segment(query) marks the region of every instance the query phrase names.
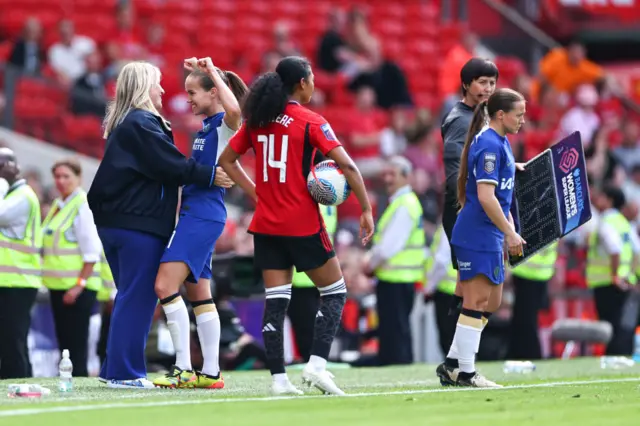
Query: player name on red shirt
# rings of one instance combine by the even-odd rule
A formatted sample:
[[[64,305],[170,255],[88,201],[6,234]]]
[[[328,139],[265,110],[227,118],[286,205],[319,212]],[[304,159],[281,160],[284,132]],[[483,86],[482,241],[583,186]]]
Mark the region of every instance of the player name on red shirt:
[[[241,155],[252,147],[256,156],[256,190],[258,201],[249,231],[253,233],[282,236],[307,236],[317,234],[324,225],[318,206],[308,193],[306,172],[310,169],[311,155],[315,148],[325,155],[333,149],[341,145],[327,121],[320,115],[292,101],[286,107],[284,112],[274,121],[267,126],[257,129],[247,129],[245,124],[230,141],[230,147],[237,153]]]

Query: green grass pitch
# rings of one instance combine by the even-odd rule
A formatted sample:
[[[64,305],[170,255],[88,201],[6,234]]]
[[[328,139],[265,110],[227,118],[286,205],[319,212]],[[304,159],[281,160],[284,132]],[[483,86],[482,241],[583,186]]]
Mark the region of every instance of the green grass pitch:
[[[58,394],[55,379],[31,379],[27,381],[49,386],[52,395],[38,399],[10,398],[6,395],[7,384],[24,382],[16,380],[0,381],[0,426],[45,425],[85,426],[105,424],[121,426],[136,425],[294,425],[298,426],[333,425],[439,425],[457,424],[499,426],[531,425],[542,426],[569,425],[589,426],[616,425],[640,425],[640,366],[616,370],[602,370],[597,358],[582,358],[568,361],[559,360],[538,362],[536,372],[529,374],[504,374],[501,363],[484,363],[479,365],[479,370],[493,380],[505,385],[504,389],[486,390],[441,387],[434,374],[435,366],[422,364],[404,367],[333,370],[336,381],[349,395],[345,397],[323,396],[317,390],[305,388],[305,397],[271,397],[268,393],[270,379],[267,372],[229,372],[225,374],[226,389],[218,391],[185,389],[173,390],[125,390],[109,389],[95,379],[75,379],[75,390],[68,394]],[[300,383],[300,370],[291,368],[287,372],[294,383]]]

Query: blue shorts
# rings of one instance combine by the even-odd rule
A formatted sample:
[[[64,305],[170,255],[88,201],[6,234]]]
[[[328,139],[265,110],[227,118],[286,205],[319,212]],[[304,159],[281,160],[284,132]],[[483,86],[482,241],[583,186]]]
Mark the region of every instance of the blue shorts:
[[[224,223],[207,220],[181,213],[177,225],[161,259],[161,263],[174,262],[183,262],[188,266],[191,272],[186,281],[196,283],[199,278],[211,279],[211,264],[215,243],[222,233],[225,225]]]
[[[484,275],[492,282],[497,285],[503,284],[505,271],[504,262],[504,256],[503,252],[493,252],[477,251],[455,246],[455,251],[458,263],[458,269],[461,281],[466,281],[471,279],[480,274]]]

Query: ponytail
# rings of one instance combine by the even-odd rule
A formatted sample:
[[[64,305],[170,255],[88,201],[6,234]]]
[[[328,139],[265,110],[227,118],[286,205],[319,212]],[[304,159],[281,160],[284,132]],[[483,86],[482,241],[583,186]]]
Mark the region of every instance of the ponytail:
[[[249,90],[247,86],[241,78],[236,73],[226,70],[228,71],[223,71],[224,76],[231,90],[241,106],[247,93]]]
[[[250,88],[242,109],[242,114],[249,128],[258,128],[266,126],[284,112],[288,101],[288,94],[286,93],[283,81],[279,74],[275,72],[270,72],[261,76],[252,84]]]
[[[460,209],[464,206],[466,199],[466,186],[468,178],[468,157],[471,144],[477,134],[486,123],[487,117],[486,109],[487,105],[487,101],[483,101],[476,107],[466,138],[460,161],[460,166],[457,184],[457,196]]]

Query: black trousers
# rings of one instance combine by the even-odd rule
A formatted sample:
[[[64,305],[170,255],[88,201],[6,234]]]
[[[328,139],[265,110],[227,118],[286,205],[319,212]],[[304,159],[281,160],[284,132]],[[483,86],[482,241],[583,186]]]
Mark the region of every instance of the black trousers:
[[[438,329],[439,339],[439,343],[442,353],[446,357],[452,344],[456,328],[457,320],[458,320],[457,316],[449,315],[449,310],[451,306],[452,295],[440,291],[436,291],[433,296],[433,300],[435,305],[436,323]]]
[[[320,300],[319,292],[316,287],[297,287],[293,286],[292,289],[291,299],[289,304],[287,313],[290,320],[294,335],[295,342],[303,361],[306,363],[309,359],[313,341],[315,318],[319,308]]]
[[[624,330],[621,326],[623,308],[628,297],[628,293],[621,290],[617,287],[612,285],[602,287],[598,287],[593,290],[595,305],[600,320],[609,322],[613,328],[613,336],[606,349],[606,355],[630,355],[633,350],[634,329]]]
[[[378,356],[380,365],[412,364],[413,360],[412,338],[410,324],[410,315],[413,308],[415,296],[414,283],[393,283],[380,280],[376,287],[378,322],[379,349]]]
[[[37,289],[31,288],[10,288],[0,287],[0,379],[26,378],[32,376],[32,368],[30,363],[27,342],[27,338],[31,322],[31,311],[37,295]]]
[[[538,333],[539,329],[538,315],[540,311],[544,306],[548,283],[545,281],[537,281],[525,279],[514,275],[513,278],[515,300],[513,305],[511,322],[509,334],[509,348],[508,355],[509,359],[520,360],[533,360],[542,358],[542,351]]]
[[[57,339],[60,351],[67,349],[70,351],[70,358],[73,364],[73,375],[79,377],[87,377],[89,323],[93,307],[96,301],[97,293],[91,290],[85,289],[78,297],[73,305],[65,305],[63,302],[63,297],[66,291],[50,290],[50,297],[54,320]]]

